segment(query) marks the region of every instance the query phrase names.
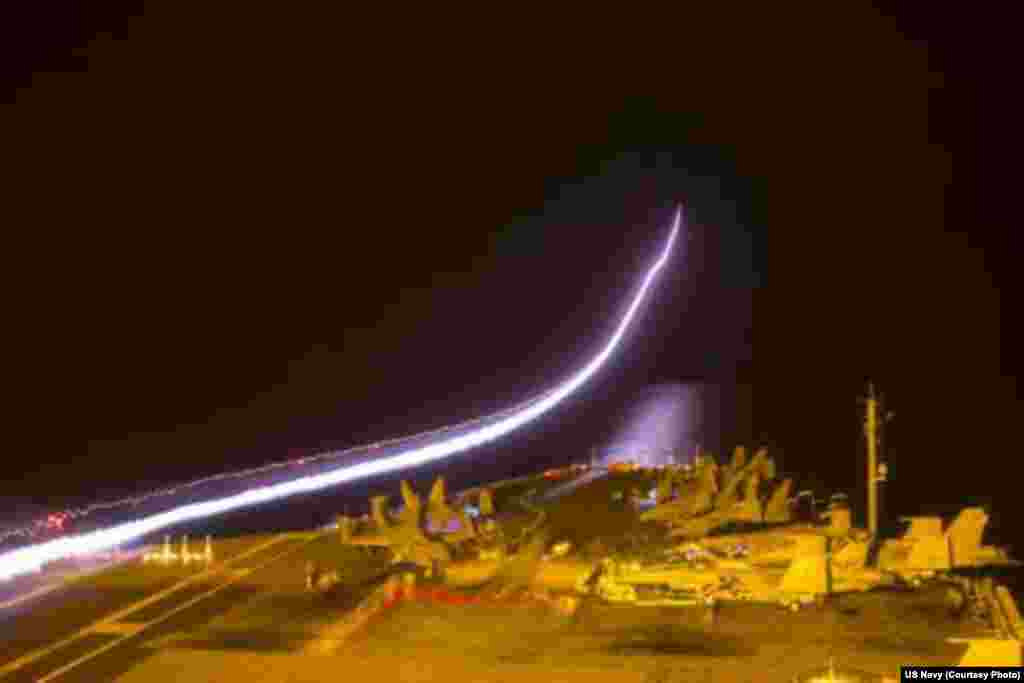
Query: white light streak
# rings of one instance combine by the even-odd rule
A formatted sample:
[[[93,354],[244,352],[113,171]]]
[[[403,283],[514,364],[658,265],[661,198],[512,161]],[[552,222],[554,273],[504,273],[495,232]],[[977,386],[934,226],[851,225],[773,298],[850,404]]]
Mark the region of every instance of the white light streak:
[[[600,352],[582,369],[554,390],[540,397],[520,404],[513,409],[473,422],[485,422],[493,418],[500,418],[471,432],[416,448],[390,457],[340,468],[329,472],[253,489],[221,499],[187,505],[116,526],[16,549],[0,555],[0,579],[38,570],[47,563],[62,558],[97,552],[130,542],[166,527],[348,482],[436,461],[495,440],[531,421],[553,408],[590,379],[605,363],[618,346],[658,273],[666,264],[681,227],[682,211],[681,206],[676,213],[671,231],[663,251],[647,273],[640,288],[611,338]]]
[[[502,411],[436,429],[343,450],[293,458],[252,468],[221,473],[138,495],[110,501],[105,501],[60,511],[59,515],[64,515],[71,519],[83,518],[102,511],[138,505],[217,481],[238,480],[283,469],[321,461],[334,460],[368,454],[386,448],[437,436],[455,430],[467,429],[517,412],[540,398],[534,397]],[[16,536],[31,537],[49,530],[49,518],[42,518],[29,525],[0,531],[0,544]]]

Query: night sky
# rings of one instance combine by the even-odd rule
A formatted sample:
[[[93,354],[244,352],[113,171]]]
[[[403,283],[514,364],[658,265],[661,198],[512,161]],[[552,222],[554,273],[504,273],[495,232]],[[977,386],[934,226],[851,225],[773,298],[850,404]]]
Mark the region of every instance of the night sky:
[[[599,378],[541,423],[477,455],[459,457],[459,471],[483,477],[567,461],[610,436],[633,399],[653,383],[703,381],[741,387],[727,442],[771,446],[783,469],[827,490],[862,486],[859,394],[873,377],[897,415],[889,433],[889,506],[895,515],[972,500],[991,503],[1003,518],[1014,511],[1018,400],[1010,284],[1020,251],[1010,233],[1007,110],[1001,106],[1008,71],[996,19],[848,2],[733,7],[676,16],[600,14],[493,16],[395,8],[382,13],[252,2],[237,13],[210,9],[210,3],[161,1],[78,10],[71,2],[21,22],[0,94],[4,187],[7,434],[1,496],[50,507],[435,427],[507,406],[568,375],[602,344],[666,235],[674,205],[685,201],[693,237],[656,289],[625,346]]]

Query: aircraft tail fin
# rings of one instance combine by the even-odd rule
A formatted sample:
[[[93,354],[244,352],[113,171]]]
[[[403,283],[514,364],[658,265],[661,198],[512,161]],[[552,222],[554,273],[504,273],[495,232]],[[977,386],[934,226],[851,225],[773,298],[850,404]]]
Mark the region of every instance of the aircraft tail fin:
[[[400,515],[401,519],[406,522],[414,522],[418,524],[420,519],[421,503],[419,495],[415,493],[408,481],[402,480],[400,484],[404,507]]]
[[[788,522],[791,518],[791,512],[789,506],[789,500],[793,484],[793,479],[786,479],[775,489],[769,498],[765,506],[764,515],[765,522]]]
[[[448,504],[447,500],[446,487],[444,478],[439,476],[435,481],[431,489],[427,504],[427,511],[430,525],[438,529],[445,528],[453,518],[458,518],[458,516],[453,508]]]
[[[370,499],[371,505],[371,512],[373,520],[381,530],[389,528],[391,521],[388,516],[387,508],[389,496],[375,496]]]
[[[445,504],[447,499],[446,484],[443,476],[438,476],[431,489],[429,499],[431,504],[437,505],[440,504]]]
[[[734,475],[738,474],[746,465],[746,449],[742,446],[736,446],[733,453],[730,465],[730,472]]]
[[[946,535],[949,543],[952,565],[957,567],[975,565],[981,548],[984,530],[989,520],[988,516],[982,508],[977,507],[963,509],[947,528]]]
[[[756,472],[765,480],[771,479],[775,477],[775,467],[774,462],[768,455],[767,449],[759,449],[751,460],[747,468],[747,472]]]

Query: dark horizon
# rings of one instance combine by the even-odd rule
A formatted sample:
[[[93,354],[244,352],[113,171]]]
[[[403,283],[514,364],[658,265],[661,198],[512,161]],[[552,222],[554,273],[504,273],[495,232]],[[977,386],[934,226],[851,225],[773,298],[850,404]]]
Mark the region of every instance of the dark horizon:
[[[608,370],[539,424],[451,465],[466,479],[563,463],[601,442],[646,386],[699,380],[740,388],[721,448],[769,446],[782,468],[827,491],[863,486],[860,395],[873,379],[895,413],[888,440],[890,514],[987,499],[1005,519],[1015,507],[1017,483],[1007,474],[1021,406],[1010,288],[1019,251],[1009,232],[1009,174],[1003,174],[1001,85],[995,51],[976,49],[991,28],[979,18],[887,11],[867,3],[748,10],[742,27],[727,19],[729,41],[709,40],[681,27],[711,23],[712,16],[631,31],[619,24],[582,38],[573,20],[523,24],[535,44],[527,56],[512,26],[482,42],[478,32],[395,28],[387,18],[360,18],[389,35],[387,55],[376,41],[335,29],[353,26],[354,16],[313,18],[252,4],[244,17],[153,1],[77,17],[84,37],[60,33],[44,16],[30,24],[39,37],[4,84],[0,120],[15,135],[6,158],[19,177],[8,186],[11,309],[9,464],[0,495],[50,508],[415,432],[501,409],[548,387],[584,362],[606,337],[665,234],[675,205],[685,203],[694,233],[686,268],[673,261]]]

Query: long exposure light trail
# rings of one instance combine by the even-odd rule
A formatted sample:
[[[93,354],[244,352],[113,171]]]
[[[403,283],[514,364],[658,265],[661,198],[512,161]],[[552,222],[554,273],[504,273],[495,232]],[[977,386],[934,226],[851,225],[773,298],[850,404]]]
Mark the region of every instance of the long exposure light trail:
[[[533,397],[501,411],[475,418],[456,424],[405,436],[372,443],[346,449],[296,457],[260,466],[216,474],[132,496],[97,502],[56,512],[33,523],[0,531],[0,543],[19,536],[29,538],[48,531],[53,519],[72,520],[88,517],[100,512],[145,504],[161,498],[180,494],[189,490],[216,482],[245,479],[293,467],[378,453],[382,449],[398,446],[464,429],[468,429],[519,411],[540,397]]]
[[[491,424],[487,424],[467,433],[378,460],[360,463],[292,481],[257,488],[216,500],[191,504],[104,529],[24,547],[0,555],[0,578],[6,578],[40,569],[44,564],[62,558],[109,549],[142,537],[166,527],[223,513],[240,508],[276,500],[439,460],[489,442],[513,431],[550,410],[582,386],[604,365],[620,343],[658,274],[666,264],[681,228],[682,207],[676,212],[671,231],[661,254],[646,274],[639,289],[611,338],[594,358],[573,376],[552,391],[535,400],[520,405],[519,409]]]

